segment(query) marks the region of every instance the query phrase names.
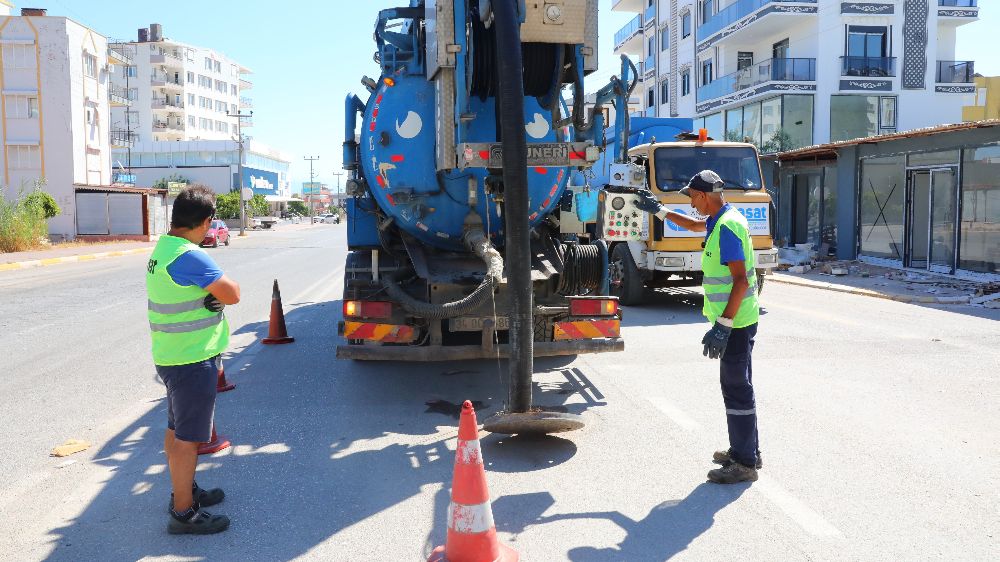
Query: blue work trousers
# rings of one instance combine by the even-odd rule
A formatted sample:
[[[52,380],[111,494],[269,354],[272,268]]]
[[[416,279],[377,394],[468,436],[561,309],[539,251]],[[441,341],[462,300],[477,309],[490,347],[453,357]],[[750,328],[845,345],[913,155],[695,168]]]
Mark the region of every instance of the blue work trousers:
[[[726,410],[731,457],[741,464],[752,467],[756,465],[759,448],[755,399],[752,383],[752,364],[751,357],[758,325],[756,323],[747,327],[732,330],[720,366],[720,382]]]

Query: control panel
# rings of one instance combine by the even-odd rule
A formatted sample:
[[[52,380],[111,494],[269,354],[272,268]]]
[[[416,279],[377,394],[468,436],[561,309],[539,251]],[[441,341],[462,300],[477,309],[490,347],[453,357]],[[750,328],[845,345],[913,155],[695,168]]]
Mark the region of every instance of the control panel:
[[[647,214],[636,207],[632,202],[639,200],[639,196],[629,193],[621,193],[605,192],[601,205],[600,214],[601,219],[598,225],[603,239],[609,242],[624,241],[646,241],[649,236],[649,219]]]

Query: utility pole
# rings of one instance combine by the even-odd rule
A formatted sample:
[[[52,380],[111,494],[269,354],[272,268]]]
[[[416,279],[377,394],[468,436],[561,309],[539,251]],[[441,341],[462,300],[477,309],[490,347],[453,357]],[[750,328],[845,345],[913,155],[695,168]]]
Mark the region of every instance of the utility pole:
[[[238,188],[240,204],[240,219],[241,219],[239,236],[246,236],[246,206],[243,194],[244,182],[243,168],[244,146],[245,140],[241,131],[242,119],[252,117],[254,111],[250,110],[248,114],[244,114],[241,109],[235,113],[227,112],[227,117],[236,117],[237,135],[236,141],[239,148],[238,173]]]
[[[309,205],[310,218],[312,218],[314,214],[313,197],[316,188],[315,184],[314,163],[315,161],[319,160],[319,156],[307,156],[303,158],[305,161],[309,161],[310,169],[310,178]]]
[[[332,173],[337,179],[336,192],[336,196],[337,206],[339,207],[341,206],[340,189],[341,188],[340,183],[340,177],[345,173],[341,171],[336,171]]]

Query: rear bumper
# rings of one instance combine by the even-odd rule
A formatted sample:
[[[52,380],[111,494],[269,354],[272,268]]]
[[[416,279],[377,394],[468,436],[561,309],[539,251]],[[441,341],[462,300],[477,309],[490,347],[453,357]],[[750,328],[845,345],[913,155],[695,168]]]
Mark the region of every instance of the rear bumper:
[[[486,347],[473,345],[457,346],[392,346],[370,345],[339,345],[335,353],[338,359],[349,359],[371,361],[416,361],[427,362],[482,359],[509,358],[510,346],[505,344],[492,349]],[[619,338],[543,342],[534,342],[534,356],[539,357],[572,355],[624,351],[624,340]]]
[[[702,252],[676,252],[655,251],[647,253],[647,269],[676,273],[701,271]],[[754,250],[755,262],[758,269],[774,269],[777,265],[777,249],[773,247],[765,250]]]

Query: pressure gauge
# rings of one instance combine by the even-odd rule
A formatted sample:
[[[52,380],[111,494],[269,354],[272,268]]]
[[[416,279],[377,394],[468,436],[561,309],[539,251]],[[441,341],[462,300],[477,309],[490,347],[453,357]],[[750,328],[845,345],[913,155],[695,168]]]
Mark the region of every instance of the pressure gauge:
[[[617,211],[623,209],[625,205],[625,199],[619,196],[615,196],[612,200],[611,204],[613,209]]]
[[[562,15],[562,11],[560,7],[556,5],[550,5],[545,8],[545,12],[546,16],[550,21],[555,22],[559,20]]]

